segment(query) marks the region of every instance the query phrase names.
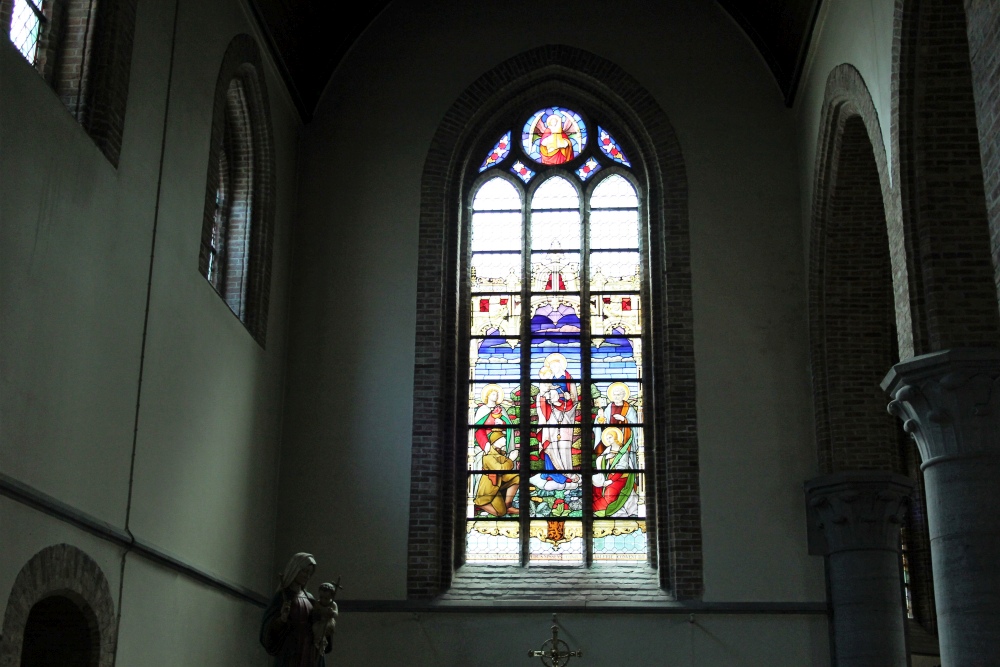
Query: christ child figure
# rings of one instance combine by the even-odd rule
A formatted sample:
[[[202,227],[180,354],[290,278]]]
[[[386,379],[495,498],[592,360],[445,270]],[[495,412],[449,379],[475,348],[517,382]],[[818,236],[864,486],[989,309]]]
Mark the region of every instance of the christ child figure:
[[[331,583],[320,584],[318,591],[318,598],[313,605],[312,616],[312,628],[314,643],[320,655],[324,653],[335,630],[338,613],[338,608],[334,598],[336,587]]]

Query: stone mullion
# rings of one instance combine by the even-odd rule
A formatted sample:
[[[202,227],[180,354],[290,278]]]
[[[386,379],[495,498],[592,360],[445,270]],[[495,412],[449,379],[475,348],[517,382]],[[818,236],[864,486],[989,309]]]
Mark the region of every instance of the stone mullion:
[[[530,370],[531,352],[531,266],[531,210],[528,204],[528,193],[521,189],[523,194],[522,201],[522,274],[521,297],[521,330],[519,335],[521,343],[521,370],[520,451],[518,458],[520,475],[519,498],[519,512],[521,557],[520,561],[521,567],[528,566],[530,554],[530,488],[531,464],[530,457],[531,423],[530,418],[532,403]]]
[[[582,494],[581,503],[583,519],[584,547],[584,565],[590,567],[593,562],[593,448],[595,443],[589,443],[588,437],[593,433],[592,426],[591,363],[592,336],[591,325],[589,272],[590,262],[590,203],[581,195],[580,206],[581,206],[580,303],[581,335],[580,339],[581,371],[580,403],[581,417],[580,427],[581,433],[580,445],[581,455],[580,471],[582,476],[581,484]]]

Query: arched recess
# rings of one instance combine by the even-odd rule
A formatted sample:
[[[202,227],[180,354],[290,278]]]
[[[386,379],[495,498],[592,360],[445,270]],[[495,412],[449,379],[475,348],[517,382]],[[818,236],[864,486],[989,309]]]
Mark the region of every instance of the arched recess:
[[[233,286],[219,285],[217,291],[262,347],[266,344],[274,219],[276,180],[272,125],[262,59],[255,41],[250,35],[240,34],[232,39],[225,52],[216,83],[214,98],[199,267],[201,274],[208,278],[214,221],[218,214],[219,181],[224,179],[231,210],[235,210],[230,231],[238,251],[228,257],[236,268]],[[220,172],[224,165],[229,169],[228,179]]]
[[[656,528],[660,585],[679,599],[700,597],[702,590],[702,563],[686,173],[680,145],[668,119],[651,95],[620,67],[586,51],[562,45],[549,45],[525,52],[498,65],[467,88],[446,113],[434,137],[423,169],[418,268],[416,353],[408,563],[408,595],[412,598],[432,598],[449,588],[456,565],[455,543],[464,533],[464,517],[458,516],[456,497],[465,486],[464,467],[456,451],[458,364],[456,319],[460,289],[458,265],[460,204],[470,184],[464,180],[468,164],[497,139],[482,134],[515,109],[539,100],[568,99],[597,108],[624,135],[645,166],[641,185],[648,197],[651,243],[651,276],[663,276],[650,286],[655,312],[649,324],[653,346],[656,395],[662,397],[657,408],[659,442],[668,444],[655,450]]]
[[[859,72],[849,65],[838,66],[829,75],[819,141],[811,234],[809,285],[810,340],[815,423],[820,469],[823,474],[862,470],[890,471],[910,476],[917,483],[904,530],[913,615],[933,628],[934,610],[929,538],[920,459],[914,442],[903,432],[898,421],[887,413],[880,383],[888,369],[900,360],[903,346],[912,340],[899,327],[910,319],[905,279],[905,255],[900,256],[903,237],[895,194],[889,184],[887,163],[879,124],[871,96]]]
[[[84,552],[68,544],[58,544],[43,549],[30,559],[18,574],[7,601],[0,644],[0,667],[17,667],[21,665],[22,645],[31,610],[40,601],[56,596],[69,600],[79,609],[87,620],[96,651],[95,667],[110,667],[114,665],[117,633],[114,604],[107,579],[98,564]]]
[[[992,260],[990,233],[966,21],[966,10],[962,0],[896,0],[894,30],[892,153],[906,253],[913,332],[913,354],[918,355],[954,347],[996,346],[1000,340],[1000,312],[997,301],[1000,276]]]
[[[966,18],[974,94],[977,108],[980,146],[987,199],[994,272],[998,298],[1000,303],[1000,114],[996,113],[1000,106],[1000,86],[996,85],[997,77],[1000,70],[1000,3],[984,1],[966,0]]]

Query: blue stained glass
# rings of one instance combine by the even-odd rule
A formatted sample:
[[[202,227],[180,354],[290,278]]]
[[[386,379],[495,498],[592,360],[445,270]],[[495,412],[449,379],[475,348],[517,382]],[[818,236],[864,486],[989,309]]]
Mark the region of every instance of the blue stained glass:
[[[535,112],[525,124],[522,133],[522,145],[525,152],[532,160],[544,165],[555,165],[567,163],[579,156],[586,146],[587,140],[587,131],[586,126],[580,115],[573,111],[559,107],[549,107]]]
[[[520,178],[523,182],[527,183],[534,177],[536,172],[530,169],[521,162],[517,161],[511,166],[511,171]]]
[[[596,172],[601,169],[601,166],[592,156],[579,168],[576,171],[577,176],[583,181],[585,181]]]
[[[510,151],[510,146],[511,132],[508,132],[501,137],[479,169],[479,173],[502,162],[508,155]]]
[[[621,149],[617,141],[605,130],[602,127],[598,126],[599,137],[598,144],[603,153],[613,160],[627,167],[631,167],[630,163]]]

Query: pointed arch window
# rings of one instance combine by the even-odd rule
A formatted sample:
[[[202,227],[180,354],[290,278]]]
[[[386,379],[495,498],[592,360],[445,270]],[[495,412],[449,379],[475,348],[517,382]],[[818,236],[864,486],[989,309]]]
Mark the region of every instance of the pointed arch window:
[[[647,429],[642,418],[650,396],[644,378],[643,342],[645,329],[642,304],[646,290],[641,193],[621,146],[601,127],[599,142],[590,141],[586,117],[565,107],[546,107],[527,116],[519,142],[511,142],[508,130],[485,159],[472,189],[468,215],[468,382],[464,392],[468,402],[464,562],[534,565],[582,565],[601,562],[646,562],[650,555],[647,521]]]

